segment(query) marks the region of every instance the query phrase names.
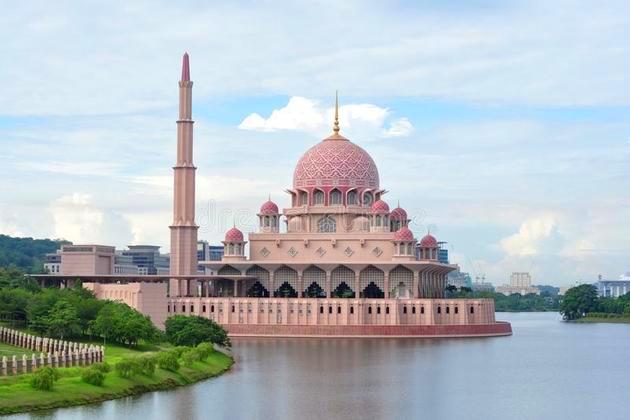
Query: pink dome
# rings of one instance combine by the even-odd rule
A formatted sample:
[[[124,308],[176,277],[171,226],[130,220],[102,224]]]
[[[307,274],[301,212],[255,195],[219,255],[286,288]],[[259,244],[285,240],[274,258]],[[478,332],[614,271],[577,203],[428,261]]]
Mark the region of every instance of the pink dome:
[[[371,212],[374,213],[389,213],[389,207],[387,203],[382,200],[378,200],[372,204],[371,208]]]
[[[402,227],[397,231],[395,232],[394,239],[396,241],[413,241],[414,239],[412,231],[407,227]]]
[[[391,211],[390,216],[391,220],[404,221],[406,221],[408,218],[407,212],[403,209],[399,207],[397,207]]]
[[[420,244],[421,247],[437,247],[438,245],[436,238],[430,234],[427,234],[421,239]]]
[[[273,202],[270,200],[266,201],[268,202],[263,203],[263,204],[260,208],[259,214],[278,214],[279,212],[278,206]]]
[[[243,234],[240,230],[235,227],[232,228],[226,232],[225,237],[225,242],[243,242],[244,238]]]
[[[371,156],[363,149],[342,136],[338,135],[333,135],[312,147],[299,159],[294,172],[293,187],[298,187],[331,186],[363,187],[377,189],[379,185],[379,176],[377,168]]]

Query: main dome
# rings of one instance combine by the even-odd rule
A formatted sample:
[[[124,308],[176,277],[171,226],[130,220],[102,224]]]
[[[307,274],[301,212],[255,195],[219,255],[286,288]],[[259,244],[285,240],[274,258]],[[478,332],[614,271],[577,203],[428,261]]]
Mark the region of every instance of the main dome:
[[[339,134],[334,134],[310,148],[299,160],[294,171],[293,187],[331,187],[335,186],[348,187],[360,187],[377,189],[379,185],[379,177],[378,170],[371,156],[363,149]]]

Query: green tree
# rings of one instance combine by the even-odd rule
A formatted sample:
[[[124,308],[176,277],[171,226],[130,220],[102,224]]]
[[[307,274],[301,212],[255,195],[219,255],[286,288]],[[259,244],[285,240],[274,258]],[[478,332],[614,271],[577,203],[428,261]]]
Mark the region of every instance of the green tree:
[[[47,334],[52,337],[63,339],[68,337],[72,337],[77,335],[81,332],[80,321],[76,310],[67,300],[59,300],[49,312],[45,320]]]
[[[149,317],[142,314],[123,303],[113,302],[107,302],[101,309],[94,321],[90,322],[90,332],[101,337],[105,340],[109,340],[130,346],[137,345],[139,341],[153,342],[159,338],[160,333],[152,323]]]
[[[591,312],[596,311],[598,303],[597,296],[597,290],[595,286],[588,284],[583,284],[569,289],[565,294],[560,305],[560,312],[566,320],[575,320]]]
[[[206,318],[195,316],[191,316],[175,315],[167,319],[165,323],[165,332],[167,340],[175,345],[182,346],[195,346],[203,342],[208,342],[226,346],[231,345],[225,329],[213,321]]]

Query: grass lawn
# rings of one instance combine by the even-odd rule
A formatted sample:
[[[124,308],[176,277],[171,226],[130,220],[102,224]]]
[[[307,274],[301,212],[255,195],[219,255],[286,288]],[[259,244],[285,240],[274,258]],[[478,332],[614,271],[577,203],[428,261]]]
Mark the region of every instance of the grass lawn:
[[[4,343],[0,343],[0,360],[3,356],[7,356],[7,359],[10,359],[14,355],[21,357],[22,354],[26,354],[29,357],[34,353],[30,350],[23,348],[10,345]],[[38,356],[39,356],[39,353],[35,352]]]
[[[0,377],[0,414],[5,414],[85,404],[118,398],[150,391],[167,389],[196,382],[222,373],[229,369],[233,362],[232,358],[215,350],[206,361],[197,361],[190,367],[181,366],[177,372],[166,371],[158,368],[153,376],[137,375],[128,379],[119,377],[113,369],[114,365],[124,357],[144,354],[163,350],[172,346],[168,345],[140,346],[136,349],[113,345],[107,345],[105,359],[112,367],[112,371],[106,374],[106,378],[103,386],[96,386],[85,383],[81,378],[81,371],[85,368],[77,367],[59,369],[61,377],[55,384],[51,391],[42,391],[34,389],[30,385],[31,374],[14,376]]]

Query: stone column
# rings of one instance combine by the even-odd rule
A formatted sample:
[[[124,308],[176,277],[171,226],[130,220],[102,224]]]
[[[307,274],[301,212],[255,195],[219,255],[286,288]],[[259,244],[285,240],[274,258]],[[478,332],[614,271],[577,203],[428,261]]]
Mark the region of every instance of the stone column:
[[[325,289],[326,294],[326,298],[331,298],[332,290],[331,278],[331,274],[330,272],[326,272]]]
[[[17,374],[17,359],[15,355],[13,355],[12,358],[12,374],[15,375]]]
[[[419,272],[415,271],[413,272],[412,289],[412,297],[416,300],[419,296]]]
[[[2,368],[1,366],[2,372],[2,376],[6,376],[7,374],[7,358],[8,357],[4,356],[2,358]]]
[[[390,297],[389,275],[389,274],[390,273],[386,272],[384,274],[384,298],[387,299]]]
[[[33,352],[31,359],[31,371],[34,372],[37,370],[37,358],[35,354]]]

